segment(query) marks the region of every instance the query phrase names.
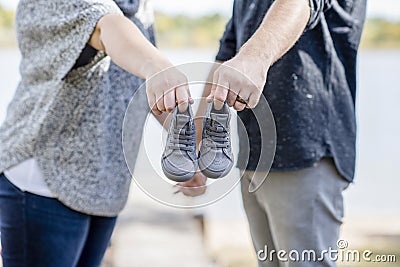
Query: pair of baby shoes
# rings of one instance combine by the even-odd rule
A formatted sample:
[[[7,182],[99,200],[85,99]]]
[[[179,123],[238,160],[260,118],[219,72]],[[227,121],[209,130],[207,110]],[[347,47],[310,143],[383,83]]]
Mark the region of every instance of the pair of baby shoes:
[[[227,103],[224,103],[222,109],[218,110],[214,108],[214,103],[211,102],[203,119],[203,125],[202,140],[198,157],[196,154],[196,132],[192,110],[190,104],[185,112],[180,112],[176,106],[174,110],[173,116],[169,130],[165,148],[161,161],[163,171],[167,178],[177,182],[183,182],[191,179],[199,169],[206,177],[213,178],[220,178],[226,176],[232,168],[234,159],[231,148],[230,131],[230,111]]]

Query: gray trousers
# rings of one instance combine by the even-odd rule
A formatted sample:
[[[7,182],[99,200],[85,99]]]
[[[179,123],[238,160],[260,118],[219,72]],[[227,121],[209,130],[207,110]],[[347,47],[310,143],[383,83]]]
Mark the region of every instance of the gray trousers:
[[[337,250],[337,243],[343,216],[343,199],[342,192],[350,185],[337,171],[332,159],[326,157],[312,167],[297,171],[283,172],[271,172],[258,191],[249,194],[248,188],[252,175],[267,175],[266,173],[245,171],[242,180],[242,194],[244,206],[248,219],[254,247],[258,256],[259,266],[278,267],[285,267],[336,266],[335,258],[329,255],[328,250]],[[278,253],[279,249],[285,251]]]

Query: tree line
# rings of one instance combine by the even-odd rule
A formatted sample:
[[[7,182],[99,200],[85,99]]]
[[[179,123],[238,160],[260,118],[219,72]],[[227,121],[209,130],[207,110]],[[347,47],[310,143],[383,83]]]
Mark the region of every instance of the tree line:
[[[155,26],[157,34],[157,42],[159,47],[166,48],[181,48],[185,47],[200,48],[214,48],[218,46],[218,42],[225,28],[227,18],[218,14],[210,15],[199,17],[192,17],[183,15],[171,16],[160,13],[155,13]],[[387,21],[380,19],[369,19],[366,23],[361,44],[362,48],[400,48],[400,23]],[[0,6],[0,47],[9,46],[16,46],[14,27],[14,11],[6,10]]]

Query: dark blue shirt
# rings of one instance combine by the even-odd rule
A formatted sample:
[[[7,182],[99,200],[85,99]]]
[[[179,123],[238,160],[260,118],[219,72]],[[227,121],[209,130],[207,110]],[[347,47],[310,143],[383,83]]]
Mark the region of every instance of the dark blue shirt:
[[[270,68],[263,93],[268,101],[275,120],[277,137],[276,151],[271,171],[297,170],[311,166],[323,157],[333,157],[337,168],[342,176],[350,181],[354,178],[356,131],[355,108],[356,86],[356,66],[357,52],[365,18],[366,0],[310,0],[311,14],[307,27],[295,46]],[[235,0],[233,15],[227,25],[216,60],[225,61],[233,57],[244,43],[252,36],[261,23],[273,0]],[[246,127],[250,145],[250,155],[240,152],[237,166],[241,169],[255,170],[258,162],[261,149],[260,131],[251,110],[243,110],[239,115]],[[269,168],[268,162],[260,162],[260,167]]]

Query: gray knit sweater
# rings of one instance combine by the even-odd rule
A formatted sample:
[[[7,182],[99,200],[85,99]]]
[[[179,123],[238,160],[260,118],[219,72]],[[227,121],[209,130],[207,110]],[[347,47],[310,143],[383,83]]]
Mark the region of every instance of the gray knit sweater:
[[[130,182],[130,174],[126,166],[122,151],[121,138],[123,117],[129,100],[142,81],[113,65],[103,52],[99,52],[89,64],[71,71],[74,64],[88,40],[98,20],[107,13],[123,13],[134,21],[148,39],[153,40],[150,13],[146,1],[112,0],[21,0],[18,7],[16,17],[17,36],[22,58],[20,67],[21,79],[13,99],[8,108],[6,120],[0,128],[0,173],[9,168],[29,158],[35,158],[43,174],[46,183],[56,198],[70,208],[84,213],[101,216],[116,216],[126,204]],[[137,124],[131,129],[130,159],[135,159],[139,147],[143,125],[148,109],[145,104],[137,109]],[[140,94],[143,99],[142,103],[147,103],[145,94]]]

